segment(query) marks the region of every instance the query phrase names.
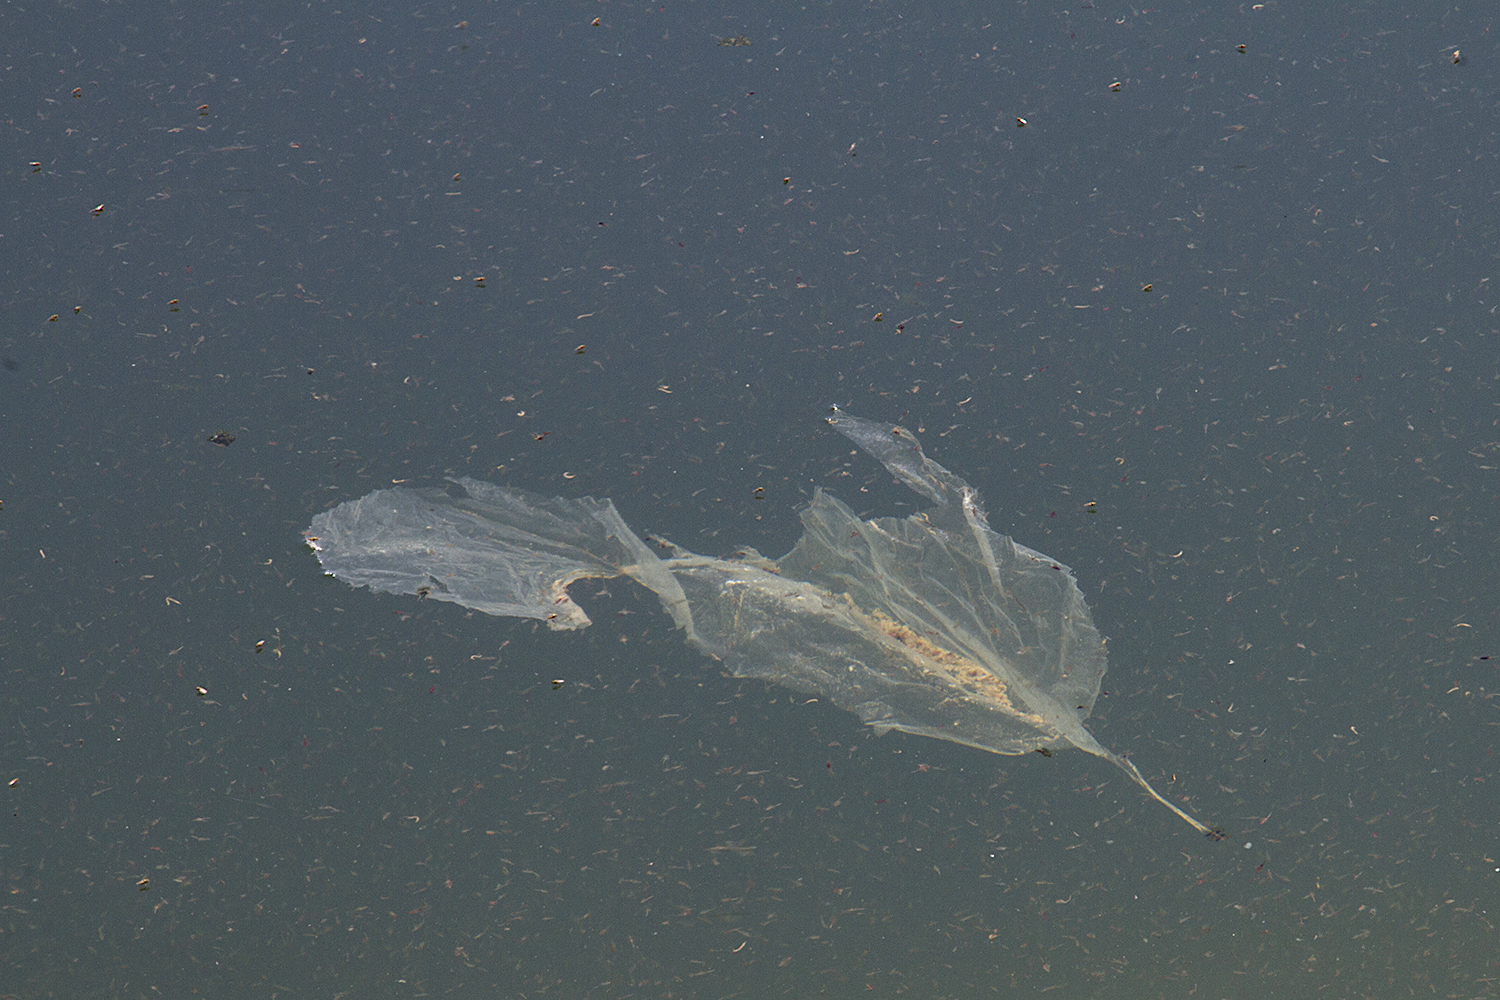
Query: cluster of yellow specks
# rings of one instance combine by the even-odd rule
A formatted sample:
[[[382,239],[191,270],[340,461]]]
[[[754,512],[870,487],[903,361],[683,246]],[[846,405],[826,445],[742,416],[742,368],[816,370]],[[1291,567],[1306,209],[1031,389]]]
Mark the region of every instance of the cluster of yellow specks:
[[[1046,721],[1038,715],[1022,712],[1009,699],[1007,684],[989,670],[970,659],[935,643],[880,611],[862,613],[872,628],[898,642],[909,651],[909,658],[929,673],[936,675],[949,685],[964,692],[970,700],[976,700],[1040,728],[1046,728]]]

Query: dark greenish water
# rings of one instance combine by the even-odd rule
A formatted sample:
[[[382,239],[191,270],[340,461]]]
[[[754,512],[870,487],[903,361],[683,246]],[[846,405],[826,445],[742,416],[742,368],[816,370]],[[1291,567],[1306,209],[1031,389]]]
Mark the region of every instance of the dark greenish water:
[[[1494,65],[1488,12],[1001,5],[520,5],[355,9],[272,3],[250,6],[12,10],[1,18],[9,175],[0,223],[5,325],[0,331],[0,795],[0,995],[22,997],[868,997],[1484,996],[1493,992],[1500,814],[1495,794],[1497,370]],[[917,430],[928,453],[984,492],[993,528],[1072,566],[1108,644],[1111,664],[1088,728],[1170,799],[1228,836],[1213,843],[1147,798],[1109,762],[1074,751],[1009,758],[897,733],[878,738],[853,715],[765,682],[735,679],[684,644],[652,594],[620,581],[573,588],[595,625],[568,636],[430,601],[371,594],[323,576],[300,534],[319,511],[378,488],[466,475],[541,494],[612,497],[628,525],[711,555],[786,552],[801,532],[796,513],[821,485],[863,514],[909,514],[916,501],[820,421],[828,403]]]

